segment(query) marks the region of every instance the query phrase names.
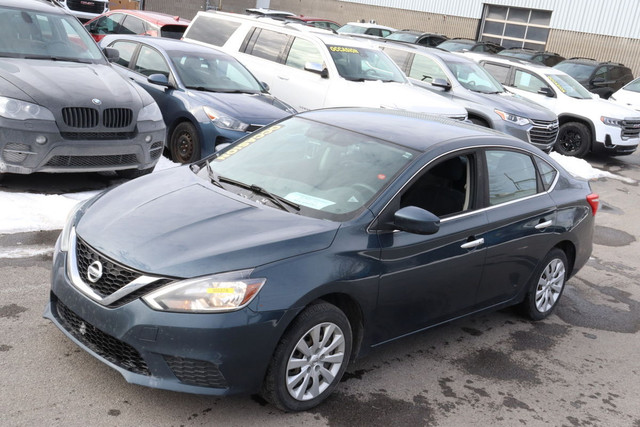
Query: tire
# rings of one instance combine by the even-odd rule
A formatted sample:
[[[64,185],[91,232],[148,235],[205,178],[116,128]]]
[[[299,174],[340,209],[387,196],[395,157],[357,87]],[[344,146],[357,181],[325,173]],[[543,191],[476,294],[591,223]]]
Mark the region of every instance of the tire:
[[[562,155],[578,157],[580,158],[585,156],[590,151],[591,145],[591,133],[589,129],[585,124],[577,122],[569,122],[561,125],[556,143],[554,147],[555,151]]]
[[[540,320],[549,316],[555,308],[563,292],[567,278],[568,262],[565,254],[561,249],[554,248],[545,257],[532,277],[528,292],[522,304],[523,313],[532,320]]]
[[[352,333],[349,321],[343,312],[332,304],[322,302],[308,307],[294,320],[283,336],[275,351],[266,375],[262,393],[264,398],[278,408],[286,412],[307,410],[318,405],[328,397],[339,383],[347,367],[351,353],[352,343]],[[309,353],[306,357],[299,349],[306,349]],[[329,337],[331,341],[325,343],[325,337]]]
[[[186,163],[191,163],[201,158],[201,147],[197,131],[194,125],[189,122],[182,122],[175,127],[170,139],[170,145],[169,147],[172,161],[185,164]]]
[[[139,170],[141,169],[135,169],[117,170],[116,173],[120,178],[129,179],[133,179],[151,173],[154,169],[155,166],[150,168]]]

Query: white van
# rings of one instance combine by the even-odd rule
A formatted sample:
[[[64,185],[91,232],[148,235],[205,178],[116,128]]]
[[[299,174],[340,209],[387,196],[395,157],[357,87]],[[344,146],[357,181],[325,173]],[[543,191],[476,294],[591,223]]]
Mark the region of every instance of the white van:
[[[260,80],[267,84],[272,94],[300,111],[329,107],[353,106],[387,108],[434,114],[462,120],[467,118],[466,109],[437,95],[425,91],[412,85],[404,74],[386,54],[367,42],[339,36],[327,31],[295,23],[278,21],[267,18],[208,11],[198,13],[183,36],[183,40],[220,48],[237,58]]]

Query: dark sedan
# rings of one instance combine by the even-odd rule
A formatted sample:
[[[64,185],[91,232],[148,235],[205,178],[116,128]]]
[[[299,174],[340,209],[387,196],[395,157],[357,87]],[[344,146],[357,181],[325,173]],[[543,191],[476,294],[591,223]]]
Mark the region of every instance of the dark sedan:
[[[395,110],[331,109],[306,112],[279,122],[227,147],[199,163],[166,170],[122,185],[77,206],[56,245],[53,264],[51,297],[45,315],[76,344],[122,374],[129,382],[165,389],[210,395],[259,392],[282,410],[306,410],[322,402],[339,383],[349,361],[384,343],[460,317],[517,304],[533,320],[546,318],[556,307],[567,279],[584,266],[591,253],[597,198],[586,181],[575,179],[543,152],[520,140],[477,126]]]
[[[167,129],[167,148],[173,161],[184,163],[193,162],[212,153],[222,144],[227,144],[265,125],[296,112],[291,107],[269,94],[263,85],[239,62],[229,55],[218,50],[176,40],[141,36],[107,36],[101,41],[102,45],[117,49],[120,55],[117,61],[118,69],[140,85],[154,98],[161,110]]]

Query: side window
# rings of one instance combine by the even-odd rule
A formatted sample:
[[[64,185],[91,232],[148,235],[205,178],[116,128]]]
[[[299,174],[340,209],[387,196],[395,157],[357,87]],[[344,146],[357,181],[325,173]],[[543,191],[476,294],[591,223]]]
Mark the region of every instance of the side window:
[[[272,61],[278,62],[281,54],[288,44],[290,36],[285,34],[274,31],[262,29],[257,35],[256,42],[247,46],[246,53]]]
[[[509,78],[510,66],[503,65],[491,63],[481,63],[481,65],[495,77],[501,84],[505,85],[509,85],[508,78]]]
[[[608,71],[608,67],[604,66],[601,66],[595,71],[592,78],[602,78],[606,80],[608,79],[608,75],[609,75]]]
[[[146,46],[143,46],[140,50],[134,69],[133,70],[146,76],[154,74],[162,74],[169,77],[169,68],[161,54],[157,51]]]
[[[553,183],[557,174],[558,173],[556,169],[540,158],[536,157],[535,159],[544,189],[546,191],[548,191]]]
[[[489,150],[485,152],[488,173],[489,189],[489,205],[493,206],[502,203],[536,194],[537,192],[537,180],[536,169],[530,156],[526,154],[513,151]]]
[[[409,64],[411,60],[414,55],[408,52],[389,48],[384,48],[383,50],[399,67],[404,73],[408,68]]]
[[[391,34],[391,32],[392,31],[383,29],[381,30],[380,31],[380,35],[381,37],[385,37]]]
[[[542,87],[549,87],[543,80],[536,76],[530,73],[523,70],[518,69],[515,73],[514,82],[513,86],[519,89],[534,93],[538,93]]]
[[[226,42],[241,24],[237,22],[220,19],[204,15],[198,15],[191,23],[184,37],[186,38],[217,46],[223,46]]]
[[[304,69],[305,63],[308,62],[323,64],[324,61],[318,49],[310,42],[302,38],[296,37],[293,42],[286,60],[285,64],[292,67],[300,69]]]
[[[118,32],[119,22],[123,19],[123,14],[116,13],[98,19],[89,25],[89,31],[93,34],[103,35],[114,34]]]
[[[408,73],[409,77],[426,82],[431,82],[437,78],[443,79],[449,81],[445,73],[439,65],[433,59],[420,55],[416,55],[413,61],[411,68]]]
[[[128,68],[132,57],[134,53],[138,43],[121,41],[118,41],[111,44],[110,46],[118,50],[119,52],[119,58],[117,64]]]
[[[121,33],[126,34],[143,34],[146,32],[146,28],[145,23],[141,20],[135,17],[131,16],[126,16],[123,21],[121,25]]]
[[[440,217],[445,217],[469,210],[473,207],[472,195],[475,182],[473,171],[473,157],[469,155],[462,155],[440,161],[428,168],[408,189],[401,197],[400,207],[415,206],[425,209]]]

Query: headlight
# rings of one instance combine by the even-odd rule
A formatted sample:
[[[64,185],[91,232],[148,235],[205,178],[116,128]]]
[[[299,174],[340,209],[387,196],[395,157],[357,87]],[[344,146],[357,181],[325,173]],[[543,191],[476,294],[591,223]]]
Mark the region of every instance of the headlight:
[[[78,202],[72,209],[67,216],[66,222],[61,234],[60,249],[61,251],[66,252],[69,250],[69,239],[71,231],[77,220],[78,214],[81,209],[85,206],[90,199]]]
[[[237,310],[244,307],[254,298],[266,281],[264,278],[248,278],[252,270],[239,271],[185,280],[165,286],[143,297],[144,301],[154,309],[163,311],[178,312],[206,313],[232,311]]]
[[[0,116],[11,119],[20,120],[34,119],[39,120],[49,120],[54,121],[55,119],[52,113],[46,108],[36,104],[15,99],[0,96]]]
[[[138,116],[138,121],[159,121],[163,120],[162,114],[157,104],[154,102],[146,106],[141,109]]]
[[[523,126],[531,123],[529,119],[524,117],[518,116],[510,113],[495,109],[494,111],[504,120],[515,124]]]
[[[205,113],[211,120],[214,125],[220,128],[239,131],[245,132],[248,127],[248,124],[228,115],[222,113],[214,109],[207,106],[203,107]]]
[[[622,123],[623,119],[618,119],[609,117],[601,116],[600,120],[606,125],[612,126],[623,127]]]

